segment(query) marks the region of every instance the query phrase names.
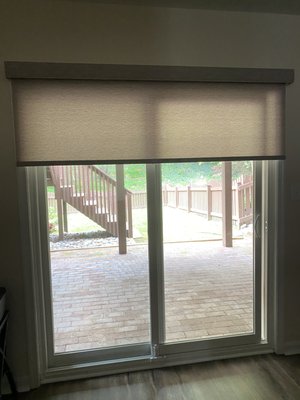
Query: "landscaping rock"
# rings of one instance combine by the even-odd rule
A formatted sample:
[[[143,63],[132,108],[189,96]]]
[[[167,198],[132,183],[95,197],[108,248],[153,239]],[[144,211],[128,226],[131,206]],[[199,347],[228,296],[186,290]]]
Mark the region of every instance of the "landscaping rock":
[[[93,232],[71,233],[64,233],[64,240],[59,241],[58,235],[54,234],[49,235],[50,246],[50,250],[59,250],[87,248],[102,247],[118,246],[118,238],[112,236],[105,231],[91,231]],[[127,244],[133,244],[135,243],[134,239],[127,239]]]

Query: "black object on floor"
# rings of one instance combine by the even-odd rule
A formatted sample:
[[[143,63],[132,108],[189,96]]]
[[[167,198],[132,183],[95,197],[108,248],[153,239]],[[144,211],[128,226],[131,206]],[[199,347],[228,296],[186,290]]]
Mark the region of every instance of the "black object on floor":
[[[2,397],[2,379],[4,375],[6,375],[11,391],[13,395],[17,394],[17,390],[13,376],[8,364],[6,356],[6,342],[7,334],[8,318],[9,314],[8,311],[5,311],[5,305],[6,291],[4,288],[0,288],[0,400]]]

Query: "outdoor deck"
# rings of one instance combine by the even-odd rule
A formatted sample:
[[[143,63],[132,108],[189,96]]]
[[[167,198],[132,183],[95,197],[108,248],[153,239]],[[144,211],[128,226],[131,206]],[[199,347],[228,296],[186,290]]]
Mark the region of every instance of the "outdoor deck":
[[[51,264],[54,320],[55,352],[63,352],[135,343],[149,342],[149,290],[147,246],[143,245],[128,246],[128,255],[118,255],[118,248],[100,248],[51,252]],[[234,240],[234,248],[224,248],[221,241],[179,243],[165,244],[166,341],[170,342],[249,332],[253,330],[253,263],[251,238]]]

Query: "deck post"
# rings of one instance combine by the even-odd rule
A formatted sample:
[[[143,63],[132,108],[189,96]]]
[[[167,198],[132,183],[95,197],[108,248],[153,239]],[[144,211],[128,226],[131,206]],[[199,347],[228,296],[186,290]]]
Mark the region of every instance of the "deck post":
[[[63,207],[63,218],[64,232],[68,233],[68,218],[67,203],[64,201],[62,201]]]
[[[57,209],[58,225],[59,237],[59,241],[62,241],[63,239],[63,232],[64,234],[63,225],[63,214],[62,203],[62,199],[61,195],[60,190],[55,187],[55,197],[57,201]]]
[[[241,226],[241,222],[243,215],[243,193],[240,187],[241,187],[241,183],[238,183],[237,188],[237,201],[238,219],[238,224],[239,228]]]
[[[127,207],[128,231],[127,237],[132,238],[133,236],[133,231],[132,214],[132,193],[127,193]],[[126,225],[126,220],[125,223]]]
[[[178,208],[179,206],[179,191],[177,185],[175,188],[175,207]]]
[[[164,206],[168,206],[168,189],[167,184],[165,184],[164,189],[163,205]]]
[[[207,220],[211,220],[212,218],[212,214],[211,216],[212,210],[212,189],[211,185],[207,185]]]
[[[187,211],[190,212],[191,212],[192,206],[192,198],[191,185],[188,185],[187,188]]]
[[[226,247],[232,247],[232,165],[231,161],[222,162],[222,213],[223,235],[223,245]]]
[[[118,234],[119,250],[119,254],[127,254],[126,233],[126,201],[125,197],[124,176],[124,165],[120,165],[116,165],[116,183],[117,205],[117,218]]]

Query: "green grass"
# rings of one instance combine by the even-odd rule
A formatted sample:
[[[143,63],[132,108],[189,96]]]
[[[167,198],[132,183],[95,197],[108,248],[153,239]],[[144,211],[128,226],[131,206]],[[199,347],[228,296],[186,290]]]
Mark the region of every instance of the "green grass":
[[[133,191],[146,191],[146,168],[145,164],[131,164],[129,165],[124,165],[124,175],[125,185],[126,189]],[[98,167],[107,173],[111,177],[116,180],[116,170],[115,165],[98,165]]]
[[[139,237],[135,238],[136,242],[141,243],[143,243],[147,241],[148,235],[147,214],[147,210],[146,208],[144,209],[137,209],[133,210],[133,223],[134,231],[138,231],[140,235]]]
[[[185,186],[191,183],[202,179],[201,167],[197,161],[192,163],[170,163],[162,164],[162,179],[165,184],[169,184],[173,186]],[[146,164],[130,164],[124,166],[125,186],[128,190],[135,191],[146,191]],[[115,180],[116,174],[115,169],[115,165],[99,165],[99,167]]]
[[[55,186],[47,186],[47,192],[50,193],[54,193],[55,192],[54,187]]]
[[[87,217],[80,213],[74,212],[76,213],[68,213],[68,233],[79,233],[103,230],[105,230],[95,223]],[[58,222],[57,216],[55,210],[50,208],[49,211],[49,223],[52,223],[54,227],[51,231],[51,233],[58,234]]]
[[[207,183],[213,180],[220,181],[221,177],[221,162],[188,162],[186,163],[167,163],[161,164],[162,178],[163,184],[168,184],[172,186],[186,186],[190,184],[201,183]],[[146,164],[129,164],[124,166],[125,182],[125,187],[132,191],[146,191]],[[232,163],[232,171],[233,179],[237,179],[243,174],[247,175],[252,174],[252,161],[237,161]],[[98,166],[114,179],[116,178],[115,165],[100,165]]]

